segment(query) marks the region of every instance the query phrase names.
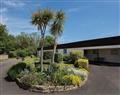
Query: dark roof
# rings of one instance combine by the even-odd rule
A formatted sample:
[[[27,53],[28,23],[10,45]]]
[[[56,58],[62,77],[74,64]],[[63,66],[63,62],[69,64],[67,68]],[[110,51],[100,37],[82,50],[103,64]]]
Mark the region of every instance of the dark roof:
[[[81,41],[79,41],[70,43],[60,44],[57,45],[57,49],[69,48],[73,48],[86,47],[100,46],[105,46],[116,45],[120,45],[120,36],[116,36],[112,37],[102,38],[96,39]],[[53,49],[53,46],[50,46],[48,47],[43,48],[46,50]]]

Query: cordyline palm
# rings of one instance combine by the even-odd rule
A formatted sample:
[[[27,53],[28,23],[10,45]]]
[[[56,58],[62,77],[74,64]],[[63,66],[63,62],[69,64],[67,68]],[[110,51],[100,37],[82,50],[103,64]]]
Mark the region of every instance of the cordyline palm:
[[[51,27],[51,32],[50,30],[51,33],[54,37],[54,46],[52,59],[52,63],[54,63],[54,60],[57,46],[57,40],[60,35],[61,37],[61,35],[63,32],[63,28],[64,24],[65,16],[64,12],[60,11],[58,11],[55,16],[55,19]]]
[[[46,30],[47,27],[50,23],[53,18],[53,12],[52,11],[48,9],[43,9],[45,10],[39,10],[35,13],[32,15],[32,19],[31,23],[36,26],[38,27],[36,28],[40,31],[41,35],[40,43],[41,51],[41,55],[40,53],[41,57],[40,59],[41,63],[41,71],[43,71],[43,55],[44,41]]]

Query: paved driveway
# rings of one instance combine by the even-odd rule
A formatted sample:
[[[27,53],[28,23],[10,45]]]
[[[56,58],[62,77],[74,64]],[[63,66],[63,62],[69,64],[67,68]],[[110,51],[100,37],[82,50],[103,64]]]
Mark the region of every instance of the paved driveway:
[[[120,67],[114,67],[104,66],[90,65],[90,71],[91,69],[90,73],[89,78],[86,84],[82,87],[76,90],[65,92],[54,93],[48,94],[44,94],[47,95],[120,95]],[[17,63],[17,60],[8,60],[0,64],[0,95],[45,95],[41,93],[39,93],[29,92],[29,91],[21,89],[22,88],[19,88],[15,82],[7,82],[4,78],[6,77],[6,73],[7,71],[12,65]]]

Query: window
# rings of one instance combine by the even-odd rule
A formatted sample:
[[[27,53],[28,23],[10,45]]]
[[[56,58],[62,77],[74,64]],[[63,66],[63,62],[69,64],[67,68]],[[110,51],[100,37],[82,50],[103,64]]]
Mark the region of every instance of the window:
[[[63,52],[65,54],[67,54],[67,49],[64,49]]]

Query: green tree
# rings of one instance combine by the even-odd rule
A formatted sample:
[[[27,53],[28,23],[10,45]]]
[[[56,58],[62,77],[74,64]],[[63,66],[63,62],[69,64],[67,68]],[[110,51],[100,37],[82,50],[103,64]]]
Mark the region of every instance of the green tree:
[[[31,33],[29,36],[33,45],[33,46],[35,50],[36,51],[39,46],[40,38],[40,34],[36,32],[35,33]]]
[[[55,16],[55,18],[53,23],[51,27],[51,32],[50,30],[51,33],[54,37],[54,47],[53,52],[52,63],[54,63],[55,56],[57,45],[57,40],[60,35],[61,37],[62,32],[63,34],[63,29],[65,17],[65,15],[63,11],[58,11]]]
[[[4,52],[6,48],[6,43],[8,38],[8,34],[7,30],[6,25],[0,24],[0,53],[4,53]]]
[[[41,71],[43,71],[43,55],[44,41],[46,31],[47,27],[47,25],[48,27],[50,23],[53,18],[53,12],[51,10],[47,9],[42,9],[44,10],[39,10],[35,13],[32,15],[32,19],[31,23],[36,26],[37,26],[38,31],[40,31],[41,35],[40,43],[41,49],[41,59],[40,57],[41,61]]]

